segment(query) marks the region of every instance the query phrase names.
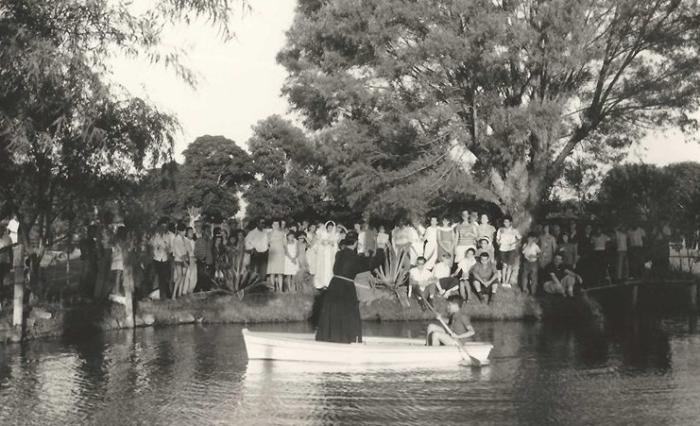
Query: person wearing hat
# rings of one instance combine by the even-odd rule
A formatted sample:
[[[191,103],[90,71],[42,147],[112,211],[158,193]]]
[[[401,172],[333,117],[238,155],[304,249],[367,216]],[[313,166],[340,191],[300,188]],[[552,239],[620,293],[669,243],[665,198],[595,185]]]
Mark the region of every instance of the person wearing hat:
[[[316,333],[316,340],[340,343],[353,343],[362,341],[362,328],[357,295],[354,282],[356,275],[369,270],[369,258],[357,254],[358,234],[351,230],[340,243],[340,249],[336,254],[332,278],[323,298]]]
[[[491,240],[487,237],[483,236],[478,240],[478,248],[476,251],[476,255],[477,259],[482,253],[488,253],[490,259],[494,259],[494,249],[491,244]]]

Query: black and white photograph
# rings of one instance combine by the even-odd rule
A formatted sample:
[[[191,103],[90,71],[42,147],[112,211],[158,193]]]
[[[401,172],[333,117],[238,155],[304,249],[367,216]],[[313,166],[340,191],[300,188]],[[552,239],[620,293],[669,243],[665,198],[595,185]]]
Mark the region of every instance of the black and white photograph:
[[[589,425],[690,426],[700,424],[700,0],[0,0],[0,426],[415,425]]]

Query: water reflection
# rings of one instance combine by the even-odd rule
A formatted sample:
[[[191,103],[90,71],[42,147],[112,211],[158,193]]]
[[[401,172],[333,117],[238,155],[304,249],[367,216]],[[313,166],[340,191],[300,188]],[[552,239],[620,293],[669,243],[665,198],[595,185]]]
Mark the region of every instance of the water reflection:
[[[366,422],[386,424],[589,424],[626,423],[695,424],[700,420],[699,400],[700,396],[700,337],[697,330],[697,317],[684,318],[636,318],[607,324],[602,328],[553,324],[508,322],[476,324],[479,339],[494,342],[492,365],[481,370],[461,367],[435,369],[429,365],[398,369],[353,367],[332,370],[309,363],[247,362],[239,327],[199,325],[109,333],[85,341],[73,339],[34,342],[0,348],[0,424],[156,424],[354,424]],[[366,323],[367,335],[422,337],[425,323]],[[307,324],[259,325],[258,330],[309,332]]]

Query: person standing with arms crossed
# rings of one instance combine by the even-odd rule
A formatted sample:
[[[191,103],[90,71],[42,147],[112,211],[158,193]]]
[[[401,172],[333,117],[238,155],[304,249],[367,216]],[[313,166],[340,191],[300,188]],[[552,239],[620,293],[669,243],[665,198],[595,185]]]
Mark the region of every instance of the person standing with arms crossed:
[[[469,211],[466,210],[462,212],[462,222],[455,227],[457,241],[454,254],[455,263],[459,263],[465,256],[466,251],[469,247],[476,249],[476,242],[478,231],[478,226],[473,221]]]
[[[510,288],[513,271],[518,262],[519,256],[518,246],[522,238],[520,232],[512,226],[512,216],[505,216],[503,220],[503,227],[499,228],[496,239],[499,246],[499,251],[503,265],[502,270],[502,286],[505,288]]]

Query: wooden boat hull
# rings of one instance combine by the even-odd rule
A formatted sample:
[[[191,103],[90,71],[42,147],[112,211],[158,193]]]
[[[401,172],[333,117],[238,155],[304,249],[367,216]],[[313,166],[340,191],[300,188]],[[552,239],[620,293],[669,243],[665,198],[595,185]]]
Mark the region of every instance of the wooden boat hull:
[[[424,340],[420,339],[369,336],[363,338],[363,343],[355,344],[347,344],[324,342],[316,342],[313,334],[253,332],[243,328],[243,335],[249,360],[266,360],[322,363],[352,365],[411,365],[422,367],[439,364],[469,364],[475,366],[488,365],[492,345],[484,342],[467,342],[464,347],[470,356],[466,357],[455,346],[426,346]]]

